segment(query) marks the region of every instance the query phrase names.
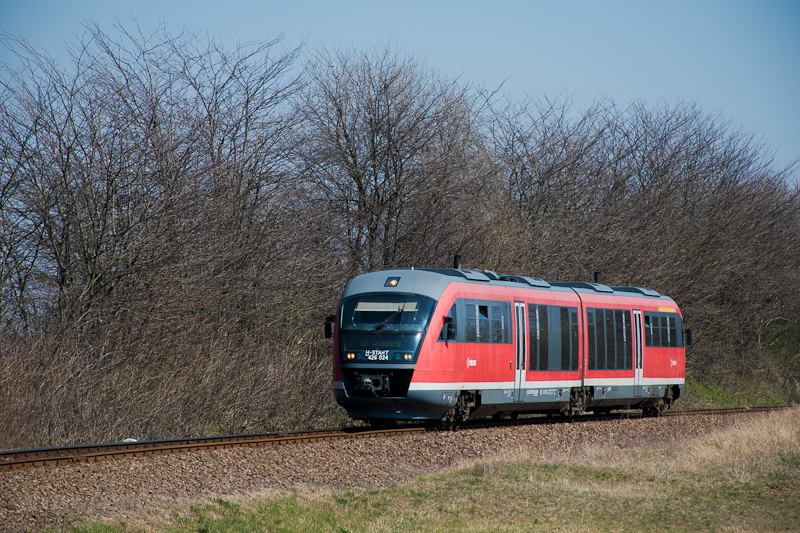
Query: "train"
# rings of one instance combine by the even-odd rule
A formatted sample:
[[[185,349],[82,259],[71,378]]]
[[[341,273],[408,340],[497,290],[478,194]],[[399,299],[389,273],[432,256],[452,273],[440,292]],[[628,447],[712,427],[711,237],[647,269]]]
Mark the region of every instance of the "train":
[[[453,430],[469,417],[517,417],[522,414],[566,415],[640,409],[645,416],[658,416],[681,396],[685,383],[685,347],[691,343],[691,331],[684,330],[682,314],[674,300],[651,289],[629,286],[607,286],[597,282],[548,282],[538,278],[461,268],[457,262],[453,268],[395,268],[359,275],[346,286],[335,314],[326,318],[326,337],[333,337],[333,391],[336,400],[353,419],[377,425],[392,424],[401,420],[431,421]]]

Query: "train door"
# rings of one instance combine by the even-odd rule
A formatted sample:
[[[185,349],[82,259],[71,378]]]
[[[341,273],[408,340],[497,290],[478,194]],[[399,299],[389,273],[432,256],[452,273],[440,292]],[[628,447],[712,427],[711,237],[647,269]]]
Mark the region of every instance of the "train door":
[[[514,401],[519,402],[525,399],[523,388],[525,384],[527,353],[528,349],[527,344],[526,306],[524,302],[515,302],[515,332],[516,337],[515,342],[515,351],[516,355],[515,374]]]
[[[643,337],[642,332],[642,310],[633,310],[634,342],[634,396],[641,396],[641,386],[643,371],[643,350],[642,341]]]

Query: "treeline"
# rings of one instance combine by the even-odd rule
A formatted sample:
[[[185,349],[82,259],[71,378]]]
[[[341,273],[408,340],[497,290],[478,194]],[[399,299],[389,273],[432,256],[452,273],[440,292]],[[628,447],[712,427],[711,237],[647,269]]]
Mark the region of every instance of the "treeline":
[[[92,25],[59,61],[14,38],[2,42],[18,56],[17,66],[3,68],[0,97],[0,349],[0,448],[330,425],[343,419],[330,394],[330,343],[321,338],[322,317],[332,312],[346,281],[358,273],[394,266],[449,266],[455,253],[464,257],[468,266],[555,280],[589,280],[599,270],[605,283],[645,286],[675,297],[696,337],[688,362],[689,379],[737,391],[755,382],[796,399],[800,391],[800,206],[794,165],[779,169],[765,145],[723,119],[685,103],[620,107],[608,100],[578,110],[567,97],[511,99],[437,72],[392,48],[303,51],[279,40],[229,47],[193,34],[118,28],[112,34]]]

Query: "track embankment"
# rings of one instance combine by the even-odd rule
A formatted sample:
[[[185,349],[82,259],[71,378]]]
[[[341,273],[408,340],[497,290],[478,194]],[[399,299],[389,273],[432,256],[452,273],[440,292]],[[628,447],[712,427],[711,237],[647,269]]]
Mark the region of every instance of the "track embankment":
[[[582,453],[587,447],[608,446],[627,448],[651,444],[661,447],[728,426],[741,416],[760,416],[751,410],[745,413],[731,414],[710,413],[652,418],[617,418],[549,424],[535,423],[510,426],[465,428],[457,432],[439,432],[401,427],[399,432],[379,438],[353,438],[351,434],[332,438],[322,434],[308,435],[273,446],[253,442],[227,448],[219,444],[180,453],[160,452],[145,456],[133,455],[124,460],[97,460],[34,468],[9,469],[0,473],[0,531],[35,531],[60,527],[78,519],[98,520],[108,517],[141,524],[160,521],[177,504],[205,502],[212,498],[257,495],[279,490],[295,490],[304,486],[336,488],[351,487],[376,488],[409,482],[418,477],[478,459],[518,452],[536,457],[549,458]],[[365,431],[360,437],[370,436],[371,431]]]

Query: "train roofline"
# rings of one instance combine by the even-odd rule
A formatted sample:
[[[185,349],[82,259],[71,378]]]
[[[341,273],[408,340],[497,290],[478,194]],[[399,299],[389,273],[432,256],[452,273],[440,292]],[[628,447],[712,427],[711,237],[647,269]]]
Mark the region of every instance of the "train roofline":
[[[621,296],[657,300],[674,301],[652,289],[629,286],[608,286],[597,283],[579,282],[549,282],[533,277],[510,275],[499,275],[491,271],[480,271],[468,269],[440,268],[415,268],[395,268],[363,274],[356,277],[348,284],[342,296],[343,299],[355,294],[387,291],[392,292],[420,294],[438,301],[449,284],[456,282],[481,285],[489,285],[516,288],[527,288],[545,290],[556,292],[571,292],[612,296]],[[397,281],[392,285],[392,279]]]

